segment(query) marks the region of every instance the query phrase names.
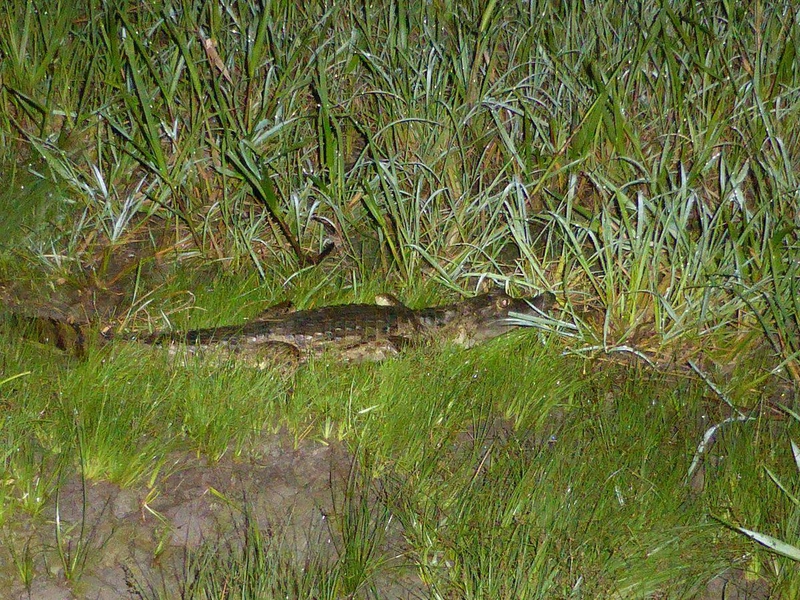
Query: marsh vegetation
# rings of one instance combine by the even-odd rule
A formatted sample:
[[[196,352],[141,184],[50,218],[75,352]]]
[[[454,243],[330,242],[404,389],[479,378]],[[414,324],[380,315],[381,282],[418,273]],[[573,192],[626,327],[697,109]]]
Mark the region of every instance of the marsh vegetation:
[[[520,2],[335,2],[29,2],[6,0],[0,21],[0,383],[1,423],[0,577],[10,594],[33,597],[256,598],[792,598],[799,594],[797,391],[800,380],[800,98],[800,25],[795,4]],[[419,347],[378,365],[347,365],[320,357],[292,372],[166,358],[158,349],[96,341],[122,334],[242,323],[282,300],[303,308],[371,300],[388,291],[417,308],[502,286],[517,296],[553,291],[559,303],[549,316],[478,348]],[[57,323],[83,337],[79,353],[59,350],[36,323]]]

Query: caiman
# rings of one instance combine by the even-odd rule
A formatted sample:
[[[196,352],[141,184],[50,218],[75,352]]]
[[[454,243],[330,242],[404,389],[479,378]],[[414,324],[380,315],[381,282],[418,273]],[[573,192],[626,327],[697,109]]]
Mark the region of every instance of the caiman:
[[[264,318],[238,325],[179,332],[159,332],[139,340],[148,344],[168,346],[173,353],[183,346],[190,353],[219,350],[260,366],[273,363],[276,356],[288,352],[298,360],[331,352],[345,361],[380,360],[396,353],[404,347],[427,341],[446,341],[466,348],[501,335],[516,327],[509,317],[510,312],[536,316],[551,307],[555,299],[553,294],[545,293],[529,299],[515,299],[501,291],[494,291],[458,303],[422,309],[410,309],[389,295],[378,296],[378,304],[356,304],[328,306]]]

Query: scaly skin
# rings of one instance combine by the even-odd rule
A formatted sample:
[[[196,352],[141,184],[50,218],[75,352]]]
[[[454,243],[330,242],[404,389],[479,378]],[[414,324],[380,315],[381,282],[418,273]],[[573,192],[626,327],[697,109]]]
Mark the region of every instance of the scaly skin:
[[[299,358],[333,352],[344,360],[379,360],[396,353],[404,346],[428,340],[441,340],[468,347],[503,334],[516,327],[508,321],[509,312],[537,315],[531,304],[542,312],[551,307],[556,298],[549,292],[530,299],[514,299],[500,290],[449,305],[413,310],[390,298],[381,305],[356,304],[332,306],[300,311],[273,318],[265,318],[239,325],[179,332],[156,333],[143,340],[147,344],[168,345],[174,350],[184,344],[189,351],[224,349],[238,357],[251,358],[260,363],[277,351],[287,350]]]

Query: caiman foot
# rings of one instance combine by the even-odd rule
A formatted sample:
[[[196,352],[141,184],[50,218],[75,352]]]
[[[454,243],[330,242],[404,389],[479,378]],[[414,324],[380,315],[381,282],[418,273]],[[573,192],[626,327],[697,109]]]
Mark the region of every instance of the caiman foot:
[[[237,356],[244,356],[245,361],[260,370],[266,370],[279,369],[283,372],[285,370],[291,370],[298,366],[303,360],[303,355],[297,347],[291,344],[282,342],[269,342],[260,345],[256,348],[237,353]]]

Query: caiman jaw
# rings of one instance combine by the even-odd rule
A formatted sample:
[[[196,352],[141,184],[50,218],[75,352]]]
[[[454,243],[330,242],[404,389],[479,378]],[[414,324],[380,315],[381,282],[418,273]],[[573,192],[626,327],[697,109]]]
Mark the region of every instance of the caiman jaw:
[[[456,316],[445,318],[441,328],[436,335],[457,345],[468,348],[502,335],[519,327],[512,323],[509,316],[511,312],[535,316],[551,307],[555,300],[555,296],[549,292],[529,299],[515,299],[501,292],[495,292],[488,295],[468,300],[462,304],[463,310]]]

